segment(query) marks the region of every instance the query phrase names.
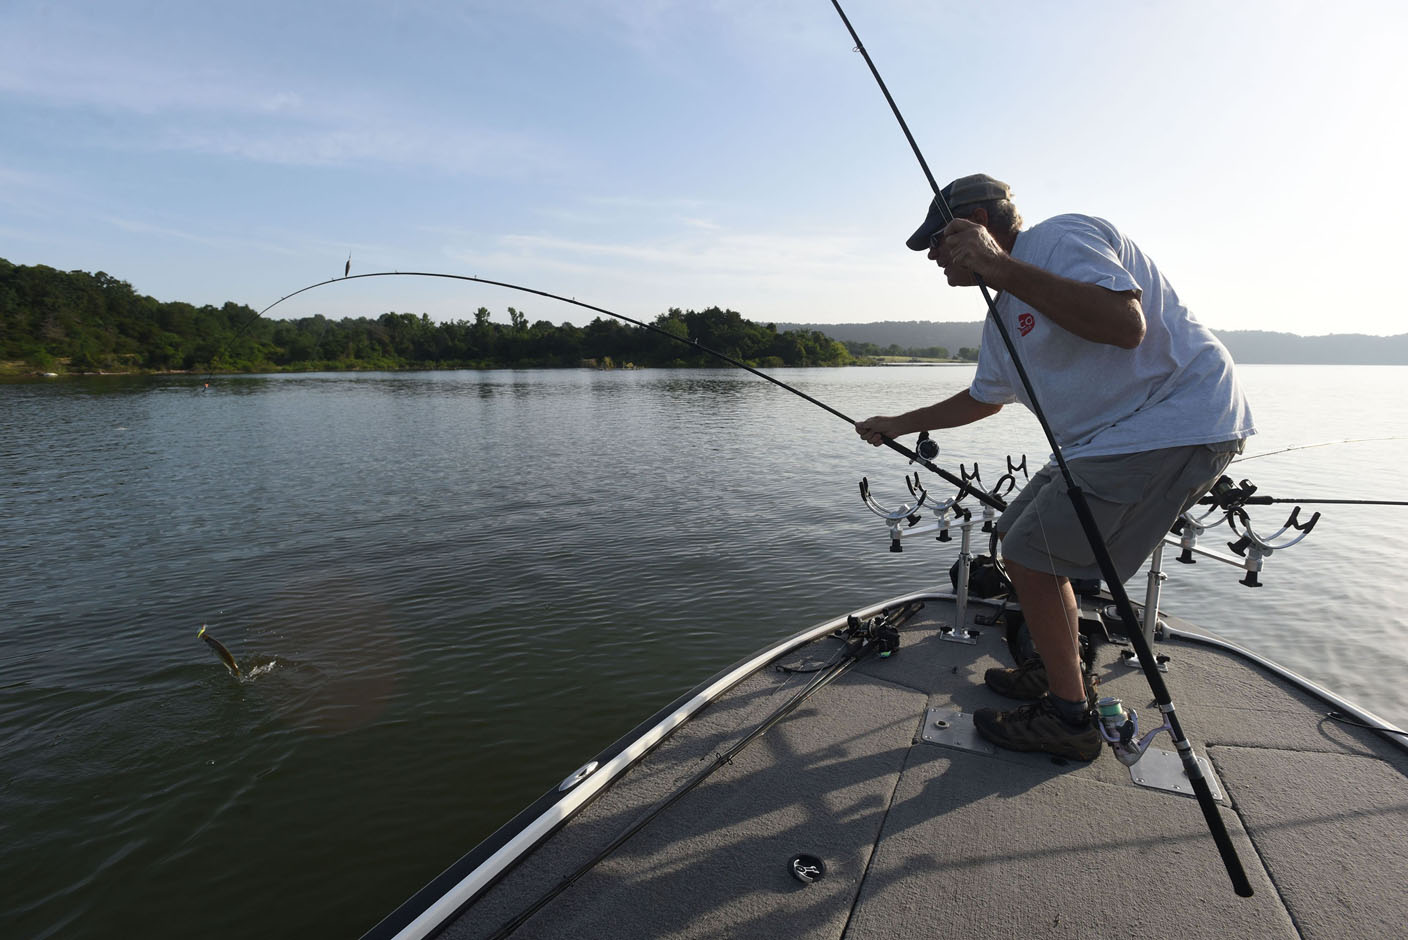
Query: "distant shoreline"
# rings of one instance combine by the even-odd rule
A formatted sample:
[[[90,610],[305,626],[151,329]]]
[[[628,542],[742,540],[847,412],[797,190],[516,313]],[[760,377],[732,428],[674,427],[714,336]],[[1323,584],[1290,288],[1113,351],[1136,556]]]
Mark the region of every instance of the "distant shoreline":
[[[44,373],[31,370],[10,371],[0,368],[0,384],[93,378],[155,377],[168,376],[204,377],[259,376],[322,374],[407,373],[469,371],[477,372],[516,371],[626,371],[593,369],[587,366],[559,366],[526,365],[483,367],[457,366],[438,368],[415,367],[411,368],[371,367],[365,368],[317,368],[250,371],[210,371],[200,370],[64,372],[58,373]],[[975,366],[974,362],[959,360],[945,361],[921,361],[853,363],[843,366],[783,366],[776,369],[905,368]],[[1360,367],[1369,366],[1406,367],[1407,363],[1272,362],[1242,362],[1245,366]],[[634,367],[636,371],[688,368],[729,368],[723,364],[716,366],[652,366]]]
[[[1312,336],[1267,331],[1211,329],[1212,333],[1228,350],[1237,364],[1408,365],[1408,333],[1385,336],[1362,334],[1331,334]],[[872,344],[881,348],[916,349],[940,345],[950,350],[980,346],[984,320],[971,321],[884,321],[831,324],[777,322],[776,328],[815,330],[842,342]]]

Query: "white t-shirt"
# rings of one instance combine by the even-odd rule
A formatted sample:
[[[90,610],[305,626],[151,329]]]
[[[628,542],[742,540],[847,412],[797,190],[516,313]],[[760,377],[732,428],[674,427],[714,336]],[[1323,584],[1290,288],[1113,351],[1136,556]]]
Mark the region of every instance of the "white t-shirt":
[[[1054,217],[1018,234],[1012,257],[1066,278],[1099,285],[1114,291],[1139,290],[1147,329],[1141,344],[1131,350],[1085,340],[1064,329],[1012,294],[999,293],[996,304],[1061,449],[1068,458],[1101,456],[1244,438],[1255,432],[1250,411],[1237,382],[1230,355],[1213,334],[1190,314],[1150,259],[1104,219],[1072,214]],[[976,400],[991,404],[1030,403],[991,316],[984,327],[978,367],[969,392]]]

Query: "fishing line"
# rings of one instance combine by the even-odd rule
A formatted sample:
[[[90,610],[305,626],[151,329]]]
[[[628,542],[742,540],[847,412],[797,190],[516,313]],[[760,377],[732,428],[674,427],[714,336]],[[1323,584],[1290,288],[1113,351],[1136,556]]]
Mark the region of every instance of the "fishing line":
[[[1374,442],[1408,440],[1408,437],[1398,436],[1365,439],[1349,439],[1319,442],[1292,446],[1268,452],[1236,458],[1231,463],[1238,463],[1293,451],[1342,444],[1366,442]]]
[[[261,310],[245,324],[245,328],[281,303],[305,292],[331,284],[365,278],[388,277],[429,277],[464,281],[498,287],[538,296],[565,303],[615,318],[671,339],[751,373],[803,399],[854,426],[856,421],[828,404],[762,371],[726,354],[702,345],[696,340],[681,336],[649,323],[576,299],[525,286],[474,276],[432,272],[395,272],[368,273],[324,280],[299,289],[278,299]],[[960,493],[970,493],[981,502],[1000,511],[1006,508],[1005,501],[976,487],[931,462],[906,446],[887,438],[884,444],[960,489]]]
[[[1100,532],[1083,492],[1076,484],[1037,397],[1031,380],[983,278],[975,274],[975,280],[986,303],[989,316],[997,329],[1028,399],[1029,407],[1041,426],[1052,449],[1053,457],[1067,485],[1069,498],[1130,639],[1155,699],[1165,716],[1174,742],[1210,832],[1237,894],[1243,897],[1252,897],[1253,890],[1213,797],[1209,783],[1179,723],[1169,692]],[[951,209],[881,76],[838,0],[831,0],[833,5],[880,88],[912,149],[934,194],[933,204],[947,224],[954,218]]]
[[[262,317],[265,312],[285,300],[291,294],[279,299],[262,310],[257,312],[242,323],[223,345],[227,347],[246,333],[253,324]],[[312,346],[313,351],[316,355],[331,324],[331,318],[323,317],[323,326]],[[208,383],[214,374],[214,361],[212,360],[210,369],[205,376],[204,382]],[[350,255],[348,262],[350,271]],[[330,283],[330,281],[324,281],[323,283]]]

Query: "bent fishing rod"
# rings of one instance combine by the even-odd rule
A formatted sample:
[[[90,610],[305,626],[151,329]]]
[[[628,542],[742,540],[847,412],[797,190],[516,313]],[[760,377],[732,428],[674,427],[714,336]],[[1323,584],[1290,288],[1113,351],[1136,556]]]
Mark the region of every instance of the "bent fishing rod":
[[[367,273],[323,280],[287,294],[265,307],[247,321],[246,327],[283,302],[305,292],[331,284],[362,278],[391,277],[430,277],[464,281],[512,290],[555,300],[615,318],[671,339],[744,370],[770,382],[845,421],[854,428],[855,420],[828,404],[762,371],[726,354],[702,345],[696,340],[681,336],[649,323],[576,299],[524,286],[475,276],[430,272],[406,272],[397,271]],[[970,494],[983,503],[999,511],[1007,508],[1004,500],[973,485],[968,481],[943,469],[909,448],[893,440],[886,439],[887,446],[957,487],[962,494]]]
[[[1054,460],[1066,486],[1069,498],[1129,637],[1135,648],[1140,664],[1159,707],[1166,717],[1170,732],[1211,834],[1237,894],[1243,897],[1252,897],[1253,890],[1217,807],[1208,782],[1176,715],[1169,691],[1110,555],[1084,494],[1073,478],[1060,446],[1036,396],[1035,390],[1006,326],[999,315],[993,298],[984,280],[975,273],[976,280],[987,307],[987,314],[996,327],[1017,373],[1030,405],[1051,447]],[[894,114],[934,194],[934,201],[946,225],[955,217],[890,92],[838,0],[830,0]]]

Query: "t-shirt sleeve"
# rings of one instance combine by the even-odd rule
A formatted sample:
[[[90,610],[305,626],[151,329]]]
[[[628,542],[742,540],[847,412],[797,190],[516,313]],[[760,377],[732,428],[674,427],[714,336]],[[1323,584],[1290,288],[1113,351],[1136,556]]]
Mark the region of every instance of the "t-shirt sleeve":
[[[1143,293],[1132,274],[1123,267],[1115,250],[1095,229],[1084,226],[1069,226],[1055,239],[1048,256],[1039,266],[1063,277],[1080,282],[1094,284],[1116,292],[1128,291]]]

